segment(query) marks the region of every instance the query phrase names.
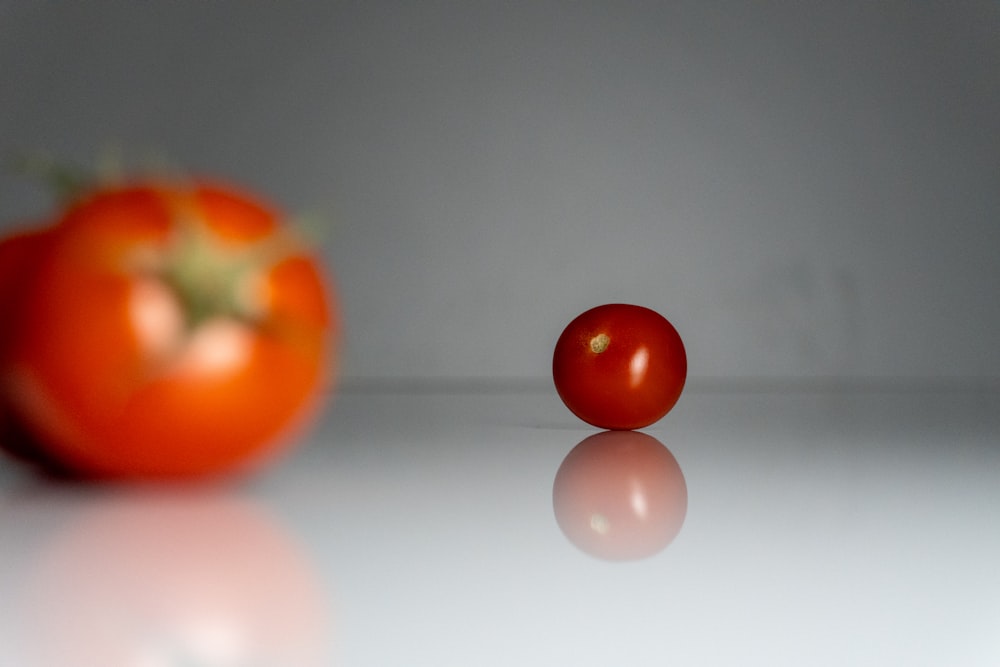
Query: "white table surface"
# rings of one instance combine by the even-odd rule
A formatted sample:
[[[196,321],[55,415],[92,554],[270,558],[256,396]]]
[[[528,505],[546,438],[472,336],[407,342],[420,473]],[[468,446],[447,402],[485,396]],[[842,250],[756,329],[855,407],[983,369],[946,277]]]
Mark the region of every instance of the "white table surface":
[[[331,666],[353,667],[592,666],[1000,666],[1000,392],[957,387],[820,391],[712,391],[690,387],[671,414],[646,431],[673,455],[683,474],[687,505],[681,530],[667,547],[642,559],[613,563],[582,551],[559,529],[553,499],[556,473],[574,446],[597,431],[573,418],[546,384],[503,391],[486,387],[344,389],[335,398],[318,426],[291,455],[252,480],[221,485],[137,487],[69,484],[38,478],[4,460],[0,475],[0,666]],[[612,536],[616,523],[596,515],[592,526]]]

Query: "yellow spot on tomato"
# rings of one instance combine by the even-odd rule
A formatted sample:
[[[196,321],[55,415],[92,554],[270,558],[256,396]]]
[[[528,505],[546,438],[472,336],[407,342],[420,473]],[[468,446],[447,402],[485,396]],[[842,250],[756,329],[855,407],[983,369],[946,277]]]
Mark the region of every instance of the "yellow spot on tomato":
[[[600,354],[606,350],[610,342],[610,337],[604,333],[600,333],[590,339],[590,350],[596,354]]]

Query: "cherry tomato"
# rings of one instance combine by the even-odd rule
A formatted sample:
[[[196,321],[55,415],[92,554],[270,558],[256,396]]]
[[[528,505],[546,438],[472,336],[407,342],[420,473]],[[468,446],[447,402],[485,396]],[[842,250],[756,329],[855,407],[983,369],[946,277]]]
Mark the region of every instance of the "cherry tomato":
[[[0,399],[13,410],[51,455],[79,474],[101,477],[158,477],[220,473],[257,462],[283,449],[294,429],[305,425],[335,369],[339,320],[333,297],[316,261],[296,240],[275,211],[248,194],[212,183],[151,181],[98,188],[83,195],[45,232],[28,270],[18,272],[19,295],[0,354]]]
[[[686,352],[677,331],[663,316],[645,307],[625,304],[607,304],[588,310],[569,323],[556,343],[553,360],[553,377],[558,394],[569,409],[581,419],[600,428],[624,430],[642,428],[659,420],[674,407],[683,389],[687,371]]]
[[[685,479],[680,467],[671,452],[652,436],[637,431],[603,431],[581,441],[566,457],[557,472],[553,487],[553,506],[558,525],[568,540],[583,552],[601,559],[615,561],[640,559],[654,555],[669,545],[680,531],[686,515],[688,495]]]

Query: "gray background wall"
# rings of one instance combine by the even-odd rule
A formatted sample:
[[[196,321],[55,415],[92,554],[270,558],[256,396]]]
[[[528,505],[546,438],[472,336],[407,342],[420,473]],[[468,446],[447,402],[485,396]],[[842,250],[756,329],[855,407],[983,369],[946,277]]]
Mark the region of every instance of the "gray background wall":
[[[553,341],[568,320],[590,306],[609,301],[631,301],[658,309],[675,323],[688,345],[692,378],[1000,378],[1000,299],[1000,3],[983,2],[630,2],[82,3],[0,2],[0,149],[43,149],[66,159],[88,161],[111,144],[133,157],[160,152],[191,171],[217,174],[261,190],[287,209],[326,211],[330,223],[323,250],[338,280],[346,323],[345,374],[351,378],[547,377]],[[0,178],[0,220],[4,226],[47,209],[49,201],[36,185],[6,175]]]

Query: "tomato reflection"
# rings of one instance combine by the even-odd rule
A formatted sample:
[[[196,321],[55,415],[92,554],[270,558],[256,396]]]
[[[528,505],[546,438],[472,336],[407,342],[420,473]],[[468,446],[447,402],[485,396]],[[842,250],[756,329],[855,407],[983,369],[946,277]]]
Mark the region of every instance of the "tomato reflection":
[[[612,561],[636,560],[654,555],[669,545],[680,531],[687,510],[687,489],[683,473],[671,452],[654,437],[637,431],[606,431],[590,436],[578,444],[565,458],[556,475],[553,492],[554,511],[558,525],[569,541],[582,551],[597,558]]]
[[[202,493],[182,494],[160,491],[98,499],[71,518],[42,550],[30,569],[18,610],[25,667],[37,665],[114,666],[209,665],[223,667],[242,665],[318,666],[330,664],[327,617],[321,584],[301,551],[263,510],[247,501],[229,496]]]

